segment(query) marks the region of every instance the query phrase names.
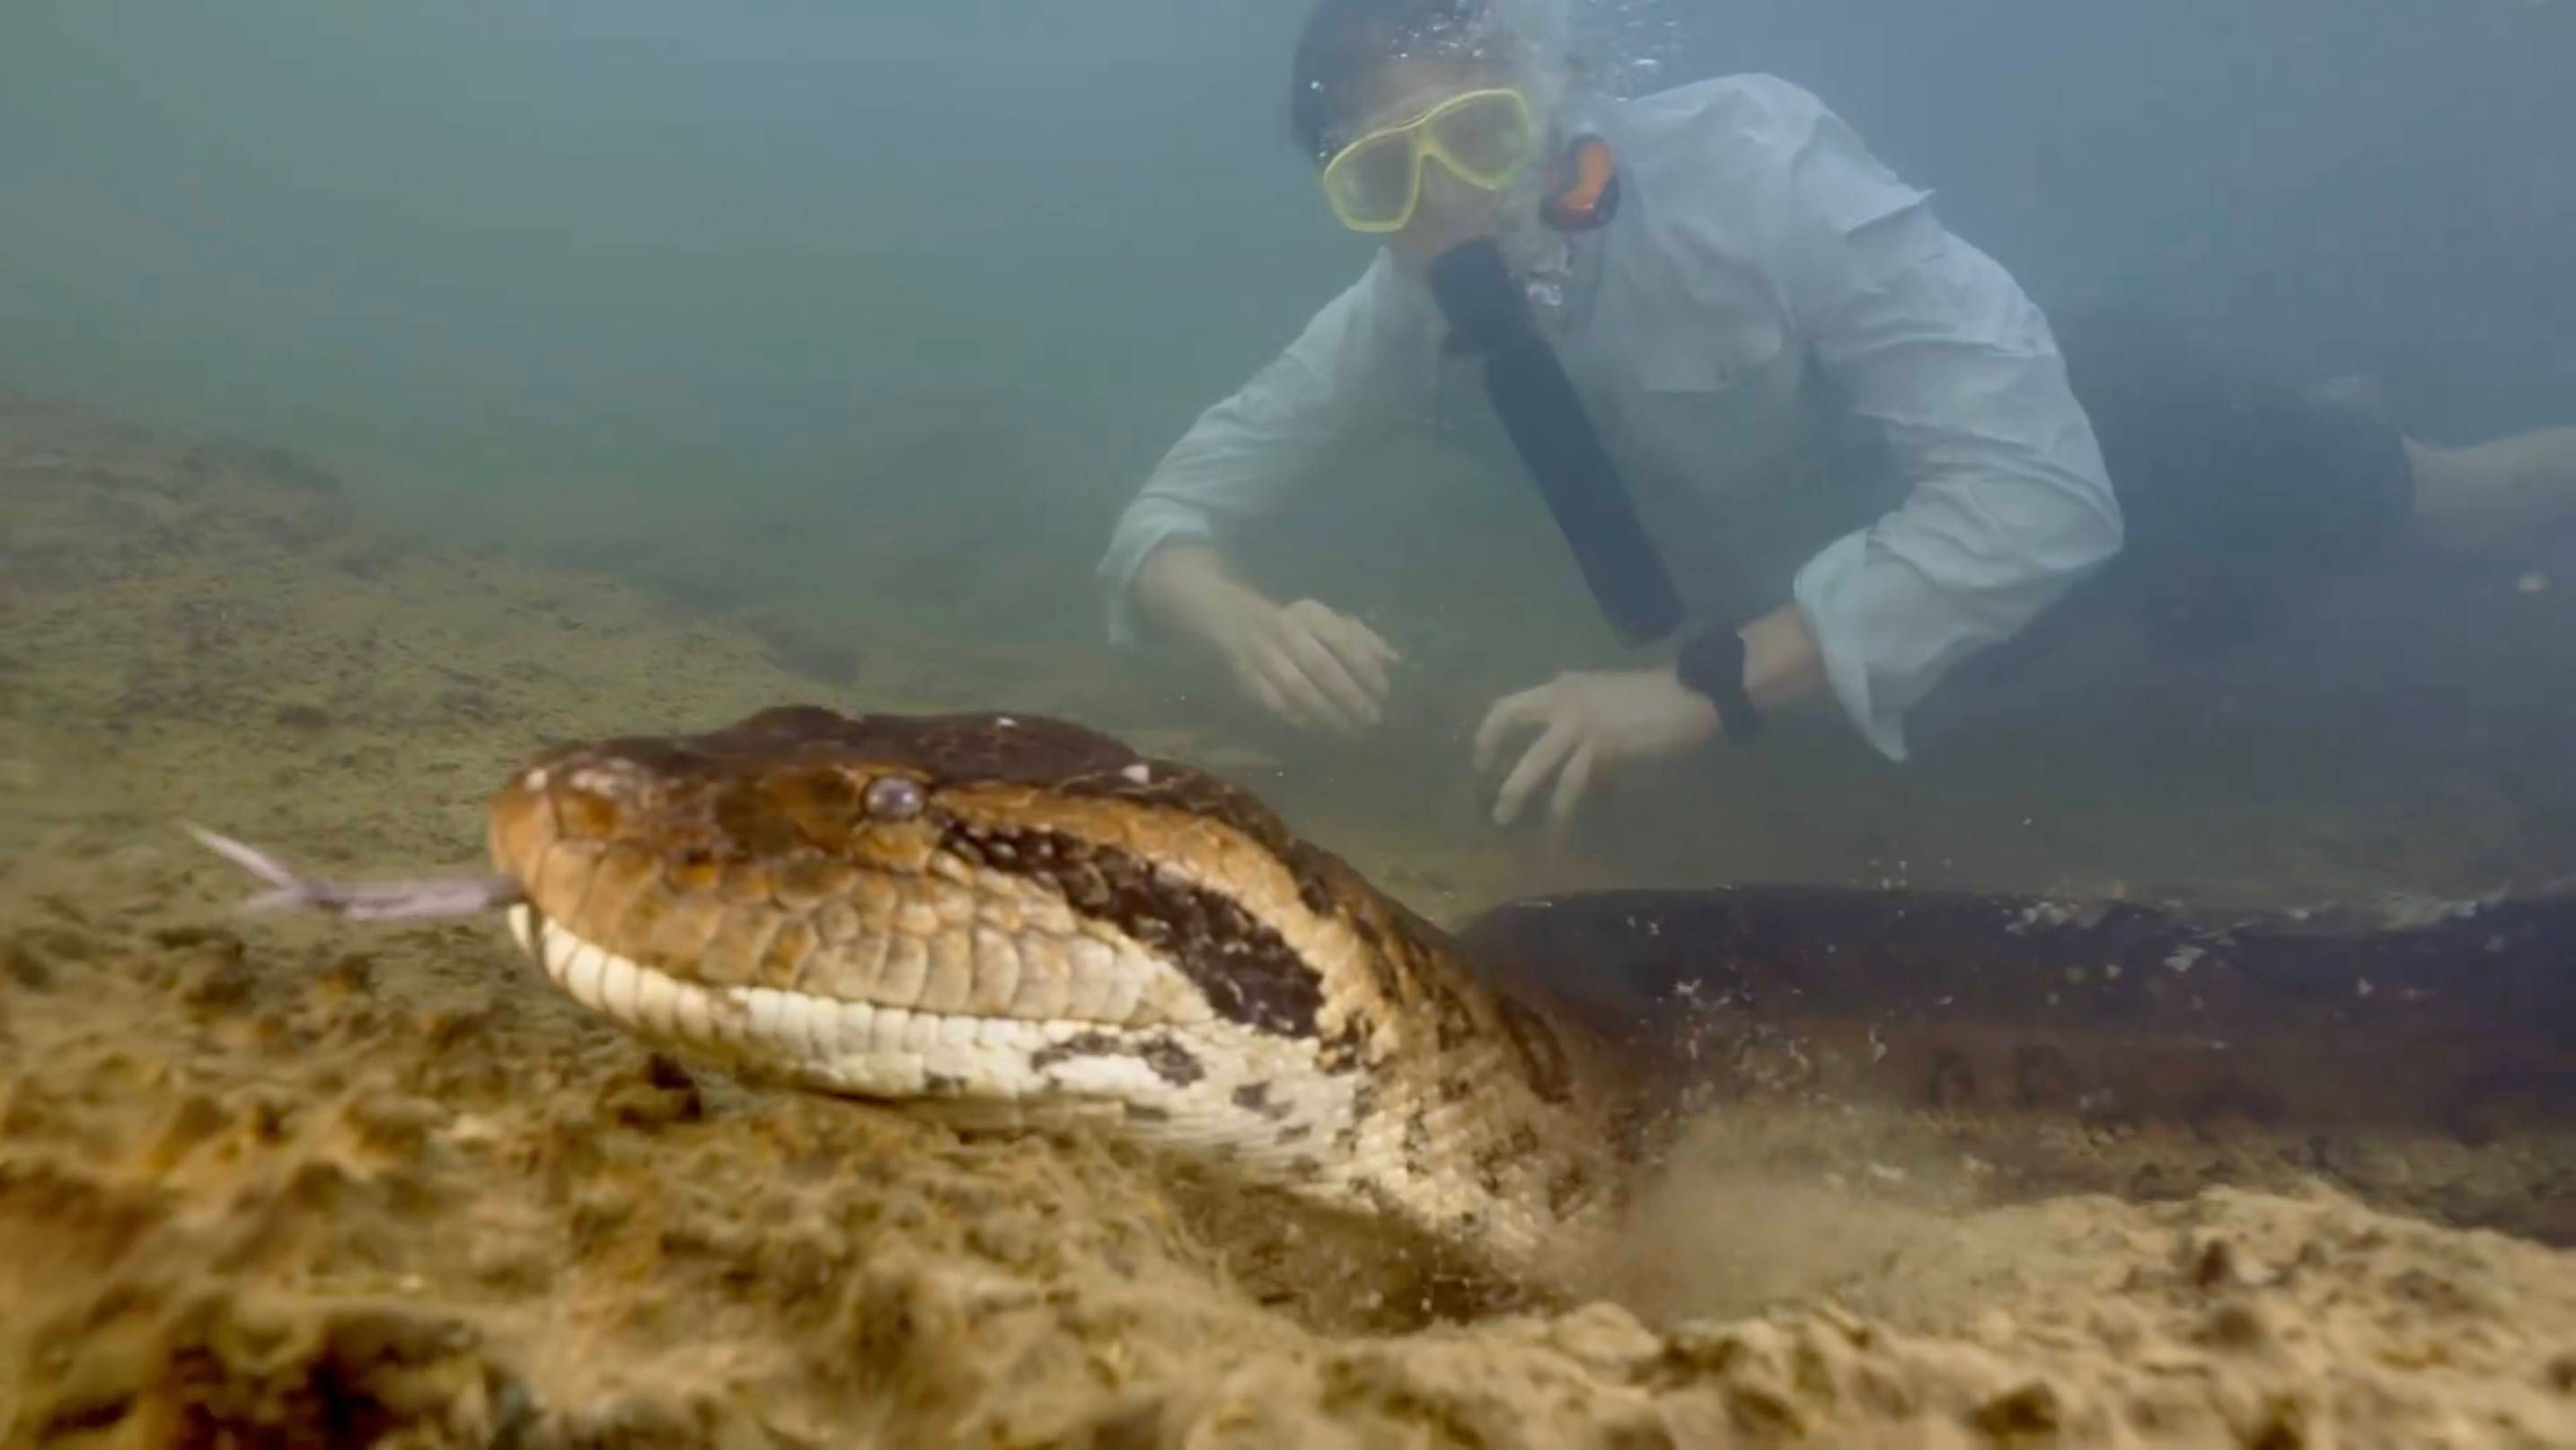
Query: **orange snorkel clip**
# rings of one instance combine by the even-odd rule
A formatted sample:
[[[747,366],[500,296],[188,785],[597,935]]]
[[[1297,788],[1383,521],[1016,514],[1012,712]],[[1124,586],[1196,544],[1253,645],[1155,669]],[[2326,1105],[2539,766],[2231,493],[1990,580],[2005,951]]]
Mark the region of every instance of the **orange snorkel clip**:
[[[1540,213],[1548,226],[1568,232],[1595,228],[1607,222],[1616,210],[1619,194],[1617,159],[1605,140],[1588,133],[1578,136],[1549,163]]]

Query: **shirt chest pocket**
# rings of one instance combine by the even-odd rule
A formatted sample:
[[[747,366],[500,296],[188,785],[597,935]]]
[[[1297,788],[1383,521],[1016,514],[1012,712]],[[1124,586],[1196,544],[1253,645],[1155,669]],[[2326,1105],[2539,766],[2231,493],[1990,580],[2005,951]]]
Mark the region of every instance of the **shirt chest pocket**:
[[[1688,488],[1730,492],[1753,483],[1785,462],[1797,446],[1805,358],[1778,320],[1760,317],[1714,333],[1658,328],[1635,338],[1620,406],[1620,442],[1672,481]]]

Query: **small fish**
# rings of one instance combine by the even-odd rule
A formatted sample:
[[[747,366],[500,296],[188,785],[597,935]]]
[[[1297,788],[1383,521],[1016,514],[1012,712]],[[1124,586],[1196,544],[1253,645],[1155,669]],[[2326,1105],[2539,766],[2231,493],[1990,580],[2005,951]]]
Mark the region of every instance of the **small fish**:
[[[297,875],[268,852],[185,821],[181,824],[202,844],[267,882],[272,889],[244,902],[246,911],[290,910],[315,911],[356,920],[392,920],[470,916],[524,902],[526,893],[515,878],[494,874],[363,882],[331,881]]]

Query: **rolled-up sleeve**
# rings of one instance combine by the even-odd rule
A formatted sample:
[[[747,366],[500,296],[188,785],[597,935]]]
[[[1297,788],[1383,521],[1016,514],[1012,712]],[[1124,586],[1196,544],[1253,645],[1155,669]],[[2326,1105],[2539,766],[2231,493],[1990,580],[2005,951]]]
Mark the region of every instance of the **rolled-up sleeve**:
[[[1782,176],[1788,306],[1857,414],[1881,427],[1909,491],[1889,514],[1825,547],[1795,575],[1793,597],[1817,641],[1831,691],[1867,740],[1888,758],[1905,759],[1904,714],[1965,657],[2015,634],[2122,547],[2122,521],[2092,428],[2070,387],[2054,338],[2040,310],[1995,261],[1945,230],[1917,192],[1898,183],[1838,120],[1821,111]]]
[[[1141,637],[1133,593],[1137,573],[1155,550],[1175,540],[1220,541],[1275,511],[1333,447],[1365,429],[1391,422],[1427,394],[1435,340],[1429,298],[1396,273],[1383,252],[1361,278],[1318,312],[1292,344],[1232,395],[1206,410],[1165,455],[1119,518],[1097,572],[1112,642],[1129,646]]]

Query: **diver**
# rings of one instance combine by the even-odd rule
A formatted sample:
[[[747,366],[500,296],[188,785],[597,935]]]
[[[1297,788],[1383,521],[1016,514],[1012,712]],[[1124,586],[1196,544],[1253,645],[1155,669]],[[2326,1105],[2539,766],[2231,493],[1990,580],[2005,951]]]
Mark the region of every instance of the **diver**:
[[[1909,715],[1972,660],[1991,665],[2078,590],[2137,573],[2188,616],[2229,595],[2205,569],[2167,567],[2213,539],[2262,560],[2239,578],[2370,549],[2413,519],[2493,531],[2576,480],[2576,428],[2453,449],[2406,439],[2368,413],[2257,382],[2229,382],[2134,320],[2073,348],[2001,265],[1959,237],[1817,97],[1768,75],[1728,75],[1629,100],[1564,93],[1487,0],[1319,0],[1291,66],[1291,124],[1341,225],[1384,240],[1370,265],[1277,357],[1173,444],[1119,520],[1100,570],[1113,641],[1169,640],[1208,654],[1255,704],[1293,725],[1358,735],[1380,722],[1399,652],[1369,624],[1314,598],[1278,603],[1241,578],[1224,544],[1282,504],[1333,447],[1368,429],[1425,417],[1457,376],[1476,378],[1603,612],[1627,644],[1658,646],[1651,666],[1567,672],[1493,702],[1473,737],[1475,769],[1501,772],[1493,816],[1508,825],[1544,789],[1558,826],[1609,771],[1756,737],[1783,706],[1823,698],[1886,758],[1907,759]],[[1732,503],[1783,491],[1837,427],[1869,435],[1889,500],[1782,567],[1777,592],[1695,632],[1630,483]]]

